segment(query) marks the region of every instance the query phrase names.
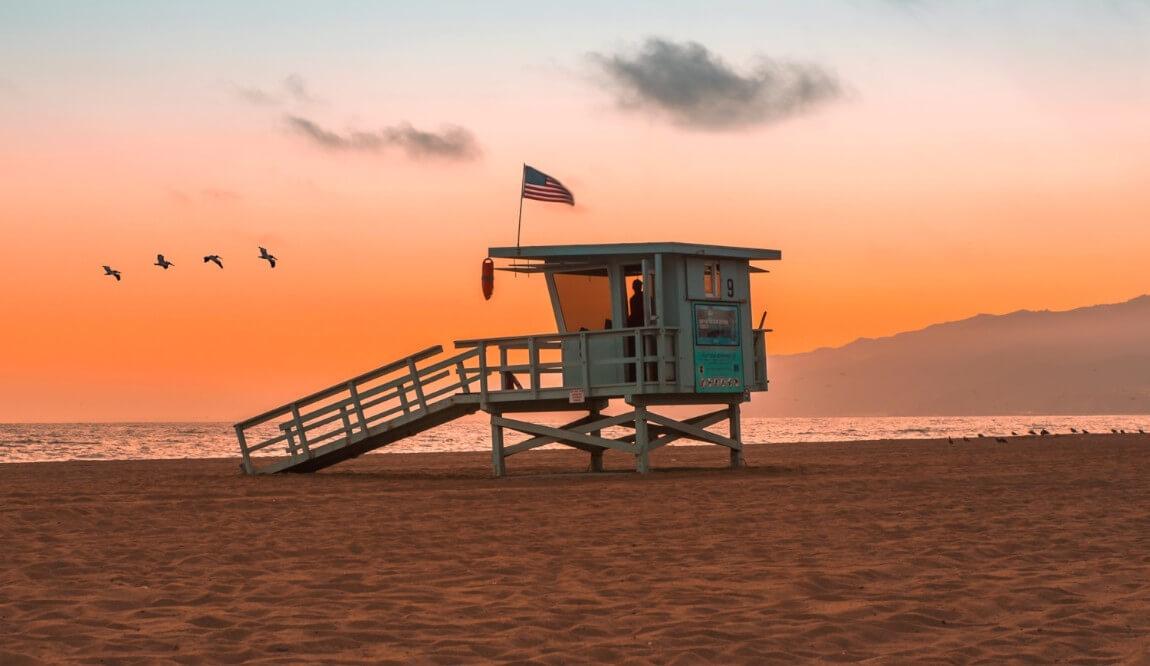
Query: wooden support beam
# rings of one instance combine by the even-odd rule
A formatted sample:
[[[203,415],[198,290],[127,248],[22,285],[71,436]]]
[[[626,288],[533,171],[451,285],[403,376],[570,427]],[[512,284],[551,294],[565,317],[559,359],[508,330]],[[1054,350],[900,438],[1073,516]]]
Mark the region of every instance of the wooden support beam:
[[[550,443],[556,443],[555,438],[547,436],[536,436],[517,444],[506,447],[505,452],[506,456],[540,447]],[[558,427],[565,430],[571,429],[589,422],[592,420],[590,416],[585,416]]]
[[[621,441],[592,436],[578,432],[506,418],[493,414],[493,423],[527,434],[548,436],[553,438],[555,442],[582,444],[603,448],[610,448],[630,453],[635,453],[635,447]]]
[[[505,460],[503,434],[503,428],[498,413],[492,412],[491,417],[492,453],[493,476],[498,477],[504,476],[505,472]]]
[[[642,474],[650,472],[649,451],[648,420],[649,414],[645,406],[640,405],[635,408],[634,415],[635,441],[636,467],[637,471]]]
[[[697,440],[726,446],[732,449],[741,449],[741,444],[733,439],[708,431],[701,427],[682,422],[654,413],[648,413],[648,417],[651,421],[680,432],[689,437]]]
[[[744,462],[741,437],[741,411],[739,403],[732,403],[729,407],[729,425],[730,439],[738,445],[737,447],[732,447],[730,451],[730,468],[740,468],[744,466]]]
[[[604,449],[594,449],[590,451],[591,458],[590,467],[590,472],[603,472],[604,468],[603,461]],[[597,419],[600,415],[599,409],[591,409],[587,418],[591,420]],[[601,437],[601,429],[598,427],[588,433],[592,436],[597,437]]]
[[[251,461],[250,451],[247,446],[245,434],[243,428],[237,424],[235,430],[241,451],[242,459],[242,466],[246,474],[251,475],[256,473]]]
[[[683,422],[702,428],[718,423],[728,418],[727,409],[692,417]],[[689,437],[684,433],[659,426],[658,425],[660,436],[650,442],[649,449],[652,450],[665,446],[679,439]]]

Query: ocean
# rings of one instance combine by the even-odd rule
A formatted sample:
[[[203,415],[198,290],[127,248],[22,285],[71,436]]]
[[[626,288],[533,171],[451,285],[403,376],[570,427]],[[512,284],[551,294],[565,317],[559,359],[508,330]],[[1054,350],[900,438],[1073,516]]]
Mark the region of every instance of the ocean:
[[[181,423],[90,423],[0,424],[0,463],[82,460],[124,460],[188,458],[238,458],[238,447],[230,424],[203,422]],[[1094,433],[1109,433],[1112,428],[1134,433],[1140,428],[1150,433],[1150,415],[1082,416],[1051,416],[913,417],[801,418],[743,418],[743,439],[751,443],[845,441],[884,439],[916,439],[974,437],[981,432],[990,437],[1043,429],[1062,434],[1069,433],[1071,428],[1086,429]],[[478,418],[462,419],[381,449],[378,453],[474,451],[489,450],[490,428],[485,420]],[[508,445],[524,438],[509,432]],[[548,418],[539,421],[557,423]]]

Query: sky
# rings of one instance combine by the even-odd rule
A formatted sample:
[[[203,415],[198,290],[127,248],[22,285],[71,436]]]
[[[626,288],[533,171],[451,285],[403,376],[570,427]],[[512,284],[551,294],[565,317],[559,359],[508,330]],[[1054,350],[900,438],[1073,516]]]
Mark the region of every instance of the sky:
[[[1136,0],[822,0],[795,2],[69,2],[0,0],[0,421],[235,420],[419,349],[457,339],[554,331],[543,279],[499,275],[491,302],[480,294],[479,269],[487,247],[514,244],[521,163],[528,163],[562,180],[576,194],[576,207],[527,201],[523,208],[523,244],[673,240],[780,249],[784,259],[753,280],[753,308],[768,311],[772,353],[795,353],[986,313],[1073,307],[1125,300],[1150,291],[1150,5]],[[274,272],[255,257],[260,244],[281,259]],[[166,272],[150,264],[161,251],[176,265]],[[205,254],[221,254],[225,270],[201,263]],[[122,271],[122,283],[101,274],[104,263]]]

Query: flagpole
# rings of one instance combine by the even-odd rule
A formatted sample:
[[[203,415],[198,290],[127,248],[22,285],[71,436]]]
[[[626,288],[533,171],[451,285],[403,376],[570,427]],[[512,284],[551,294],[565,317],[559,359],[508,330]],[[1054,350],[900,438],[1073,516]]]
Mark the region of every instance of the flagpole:
[[[520,199],[517,228],[517,255],[519,253],[521,234],[521,228],[523,204],[523,190],[525,183],[525,172],[526,166],[523,162],[521,173]]]

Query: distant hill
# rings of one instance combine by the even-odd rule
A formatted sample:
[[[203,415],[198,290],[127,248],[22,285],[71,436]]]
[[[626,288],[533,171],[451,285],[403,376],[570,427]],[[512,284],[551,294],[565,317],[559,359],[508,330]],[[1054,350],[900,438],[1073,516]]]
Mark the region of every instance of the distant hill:
[[[1048,414],[1111,414],[1150,413],[1150,296],[1142,296],[1123,303],[1085,307],[1068,311],[1020,311],[1004,315],[983,315],[878,339],[861,339],[839,348],[826,348],[796,355],[770,356],[770,391],[757,397],[747,414],[778,416],[985,415],[1041,413]]]

